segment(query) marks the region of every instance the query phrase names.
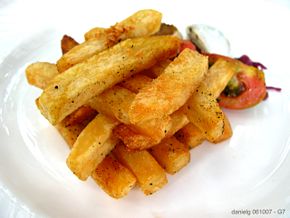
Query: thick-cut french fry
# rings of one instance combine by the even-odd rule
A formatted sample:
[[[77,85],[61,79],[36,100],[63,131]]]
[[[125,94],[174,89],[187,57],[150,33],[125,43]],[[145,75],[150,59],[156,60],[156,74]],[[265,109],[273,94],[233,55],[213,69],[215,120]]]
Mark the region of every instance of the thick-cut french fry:
[[[141,74],[136,74],[132,76],[127,80],[125,80],[120,83],[120,87],[121,86],[129,90],[134,93],[138,93],[143,87],[151,83],[152,81],[153,80],[149,77],[145,75]]]
[[[99,27],[95,27],[93,28],[87,32],[86,32],[84,36],[86,41],[94,39],[99,39],[107,37],[107,33],[106,32],[108,28]]]
[[[206,139],[201,130],[192,123],[188,123],[188,124],[178,131],[175,135],[177,139],[181,142],[185,144],[191,148],[193,148],[199,145]]]
[[[76,46],[66,53],[57,61],[56,65],[59,72],[63,72],[67,70],[73,66],[79,63],[83,62],[93,56],[105,50],[110,47],[106,44],[106,39],[100,39],[96,40],[92,40],[86,41]]]
[[[158,141],[157,141],[151,137],[143,134],[138,133],[131,129],[128,125],[121,124],[114,128],[113,133],[117,138],[121,139],[126,146],[130,149],[137,150],[143,150],[149,148],[158,143]]]
[[[132,102],[135,97],[135,94],[126,89],[119,86],[115,86],[109,89],[108,89],[99,95],[95,96],[91,98],[88,104],[93,108],[99,112],[106,115],[117,119],[121,122],[126,124],[130,124],[130,122],[128,116],[128,111],[130,106]]]
[[[185,114],[183,109],[181,108],[173,113],[170,117],[171,117],[171,127],[167,133],[166,132],[166,136],[167,138],[172,136],[179,130],[189,123],[189,120]]]
[[[92,173],[92,177],[99,186],[109,195],[114,198],[119,198],[123,197],[128,194],[128,193],[134,186],[136,182],[136,177],[112,155],[108,154],[104,159],[97,167]],[[90,120],[86,120],[81,123],[73,124],[75,125],[65,126],[65,120],[55,126],[59,131],[62,136],[68,144],[71,149],[77,138],[81,132],[86,126]]]
[[[95,117],[97,115],[97,111],[91,108],[90,106],[85,105],[79,108],[75,111],[66,117],[65,120],[66,125],[73,125],[78,123],[82,123],[83,121],[87,119],[91,119]]]
[[[37,62],[30,65],[26,68],[26,77],[29,83],[39,88],[44,89],[47,85],[55,76],[59,74],[59,73],[55,64],[50,63],[46,62]],[[69,36],[65,35],[64,35],[61,41],[61,44],[62,52],[65,53],[71,49],[76,45],[78,44],[74,39]]]
[[[159,62],[152,67],[142,72],[144,74],[150,77],[151,78],[156,78],[162,74],[166,68],[172,61],[170,59],[166,59],[166,60]]]
[[[71,50],[74,47],[80,44],[77,42],[71,37],[67,35],[64,35],[61,41],[61,46],[62,54],[64,54]]]
[[[197,93],[191,96],[186,105],[185,110],[187,116],[190,121],[199,128],[206,137],[207,141],[213,142],[219,138],[223,134],[224,130],[224,115],[216,100],[210,92],[203,88],[204,89],[197,89]]]
[[[32,64],[26,69],[27,77],[28,80],[30,84],[42,89],[44,89],[47,85],[58,73],[58,72],[55,65],[53,64],[42,62],[37,62],[33,64]],[[75,111],[73,112],[64,119],[65,121],[64,125],[67,126],[73,125],[78,123],[82,123],[85,120],[93,118],[96,114],[96,111],[88,106],[82,106]]]
[[[155,146],[149,149],[150,152],[161,166],[164,168],[167,173],[173,174],[177,172],[182,168],[188,164],[190,160],[190,155],[188,146],[180,142],[173,136],[172,137],[162,140],[162,142]]]
[[[145,36],[149,36],[157,32],[160,28],[162,16],[160,12],[153,10],[140,10],[124,20],[107,29],[99,28],[94,28],[85,34],[85,40],[93,39],[97,39],[101,37],[105,37],[114,42],[128,38],[132,38]]]
[[[63,138],[67,143],[70,148],[72,148],[74,143],[79,135],[91,120],[92,119],[88,119],[81,121],[83,122],[67,125],[68,122],[66,117],[62,122],[59,123],[55,126]]]
[[[106,115],[117,119],[121,122],[129,125],[131,129],[141,133],[141,134],[146,135],[150,137],[156,141],[155,144],[160,143],[161,139],[165,137],[166,133],[172,126],[171,122],[171,118],[169,116],[150,120],[144,122],[137,125],[130,125],[128,117],[129,106],[130,106],[135,97],[135,94],[124,88],[117,86],[115,86],[107,90],[101,94],[92,98],[89,102],[89,105],[96,110]]]
[[[219,59],[210,67],[206,77],[203,81],[203,85],[201,86],[207,87],[207,88],[212,95],[216,98],[218,97],[225,88],[228,83],[234,74],[235,72],[234,62],[231,62],[223,59]]]
[[[81,133],[78,137],[75,143],[67,160],[67,165],[78,178],[82,180],[86,180],[97,166],[114,147],[118,140],[112,136],[112,130],[119,122],[105,116],[99,113],[86,127]]]
[[[26,69],[26,76],[28,83],[39,88],[44,89],[55,76],[59,74],[59,73],[55,64],[50,63],[46,62],[35,62],[37,63],[30,64]]]
[[[57,65],[59,72],[62,72],[73,66],[78,63],[82,62],[96,54],[108,48],[125,39],[139,37],[143,37],[151,35],[158,31],[160,27],[161,23],[161,19],[162,15],[158,12],[153,10],[143,10],[136,13],[130,17],[118,24],[110,28],[106,29],[99,28],[91,30],[90,32],[86,34],[86,39],[91,38],[90,39],[75,47],[70,51],[64,55],[58,60]]]
[[[157,119],[151,120],[151,123],[146,122],[142,125],[118,125],[114,130],[115,136],[122,140],[127,147],[134,150],[140,150],[149,148],[160,143],[162,139],[167,138],[172,136],[180,129],[188,123],[189,121],[186,115],[180,110],[178,110],[171,115],[169,121],[167,125],[163,124],[165,123],[164,119]]]
[[[98,185],[108,194],[112,197],[117,199],[122,197],[124,196],[135,186],[136,182],[136,177],[125,167],[121,164],[119,162],[112,154],[110,154],[106,156],[106,157],[97,167],[93,172],[91,176]]]
[[[200,85],[196,91],[190,98],[187,103],[186,109],[186,113],[190,121],[194,123],[203,133],[210,142],[214,142],[218,140],[223,135],[224,129],[224,115],[217,102],[216,99],[224,89],[234,73],[234,69],[231,64],[233,63],[220,59],[222,60],[217,60],[214,64],[209,70],[207,75]]]
[[[214,142],[214,143],[218,143],[228,139],[232,136],[233,132],[232,131],[231,125],[228,119],[228,118],[224,112],[224,131],[220,138],[216,139]]]
[[[144,87],[137,95],[130,107],[129,114],[130,121],[134,124],[143,121],[169,115],[175,111],[183,105],[198,86],[207,71],[208,65],[208,58],[195,51],[189,49],[185,49],[180,53],[178,57],[173,60],[159,77],[158,77],[149,85]]]
[[[119,161],[131,170],[136,177],[139,184],[141,188],[145,195],[149,195],[152,194],[164,186],[167,182],[167,178],[165,173],[161,166],[157,162],[147,150],[139,151],[131,151],[126,148],[122,143],[118,143],[113,151],[113,153]]]
[[[53,64],[48,63],[44,62],[37,62],[28,66],[26,70],[27,78],[30,84],[42,89],[44,89],[47,85],[58,73],[56,66]],[[67,129],[68,130],[67,134],[70,135],[69,131],[73,131],[73,128],[80,129],[74,124],[81,123],[87,119],[91,119],[96,115],[96,111],[91,108],[88,106],[82,106],[65,118],[63,124],[59,125],[60,129],[63,126],[76,126],[74,127],[66,129],[65,127],[64,131],[65,133]]]
[[[37,102],[38,107],[44,116],[53,124],[58,123],[68,115],[79,107],[83,105],[91,98],[99,94],[106,89],[118,83],[136,73],[149,68],[159,61],[161,61],[177,53],[180,42],[177,38],[168,36],[154,36],[154,37],[130,39],[126,40],[103,52],[90,58],[90,59],[71,68],[65,72],[55,77],[48,87],[47,86]]]
[[[137,125],[130,125],[128,117],[128,113],[129,107],[134,99],[135,98],[135,94],[124,88],[118,86],[114,86],[113,88],[107,90],[101,94],[92,98],[89,103],[91,107],[100,112],[109,116],[117,119],[121,122],[128,125],[121,125],[115,128],[115,135],[123,141],[128,148],[133,149],[143,149],[151,147],[159,143],[163,138],[167,136],[171,136],[177,131],[189,122],[185,114],[180,111],[177,111],[172,114],[171,117],[165,117],[146,121]],[[128,83],[133,88],[131,89],[136,89],[136,87],[146,85],[145,83],[151,79],[144,76],[140,76],[147,78],[146,81],[142,79],[144,83],[138,85],[137,82],[140,81],[137,74],[136,77],[128,79]],[[129,81],[134,80],[133,83]]]

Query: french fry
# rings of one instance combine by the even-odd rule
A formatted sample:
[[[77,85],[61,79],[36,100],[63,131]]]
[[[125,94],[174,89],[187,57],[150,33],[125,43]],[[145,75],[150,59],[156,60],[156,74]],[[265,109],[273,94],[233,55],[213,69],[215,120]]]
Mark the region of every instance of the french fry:
[[[198,86],[207,71],[208,65],[207,57],[201,55],[197,52],[189,49],[185,49],[180,53],[178,57],[173,60],[159,77],[158,77],[149,85],[143,88],[136,96],[130,107],[129,114],[130,121],[135,124],[139,122],[160,117],[171,114],[183,105]]]
[[[210,67],[206,77],[203,81],[203,82],[202,86],[207,87],[207,88],[212,95],[216,98],[218,98],[218,97],[225,88],[228,83],[234,74],[235,72],[235,63],[233,62],[222,59],[219,59]]]
[[[96,54],[100,52],[105,50],[121,41],[129,38],[142,37],[148,36],[153,34],[159,30],[161,23],[161,19],[162,15],[158,12],[153,10],[141,10],[125,20],[108,29],[104,30],[100,28],[95,29],[90,31],[85,36],[88,40],[77,46],[61,57],[57,62],[57,67],[60,73],[77,64],[82,62]]]
[[[131,149],[135,149],[140,150],[152,147],[152,146],[157,144],[166,136],[170,137],[177,131],[189,122],[186,116],[180,111],[176,111],[171,117],[168,121],[164,121],[164,118],[152,120],[144,123],[137,126],[131,125],[118,125],[114,130],[115,136],[122,140],[127,147]],[[117,118],[122,123],[130,124],[128,118],[128,110],[130,105],[134,99],[135,95],[126,89],[122,88],[118,86],[114,86],[114,87],[91,99],[90,105],[98,111],[109,116]],[[141,74],[138,74],[133,76],[124,82],[119,84],[129,89],[132,91],[137,92],[145,86],[149,84],[153,80],[146,76]]]
[[[138,133],[130,128],[128,125],[121,124],[114,128],[113,133],[117,138],[121,139],[124,144],[130,149],[135,150],[143,150],[151,147],[158,143],[159,139],[158,141],[151,137],[143,134]]]
[[[162,16],[160,12],[153,10],[140,10],[124,20],[107,29],[99,28],[94,28],[85,34],[85,40],[93,39],[97,39],[103,37],[107,38],[115,43],[119,41],[119,40],[123,40],[127,38],[131,38],[147,36],[153,35],[155,33],[160,29]]]
[[[224,131],[220,138],[219,138],[212,142],[214,143],[218,143],[226,140],[230,138],[233,134],[233,133],[230,122],[229,122],[228,118],[224,112]]]
[[[136,177],[111,154],[108,154],[92,173],[92,177],[97,184],[109,195],[114,198],[119,198],[123,197],[128,194],[129,191],[135,186],[136,182]],[[75,125],[65,126],[65,120],[60,123],[56,125],[56,127],[64,139],[68,144],[71,149],[77,138],[81,132],[91,120],[86,120],[81,123],[73,124]]]
[[[86,41],[94,39],[98,39],[107,37],[107,33],[106,32],[108,28],[99,27],[95,27],[93,28],[87,32],[85,33],[84,37]]]
[[[77,42],[71,37],[67,35],[64,35],[61,41],[61,46],[62,54],[64,54],[68,52],[73,48],[78,45],[80,44]]]
[[[149,77],[145,75],[141,74],[136,74],[132,76],[127,80],[122,81],[119,85],[125,88],[134,93],[138,93],[144,87],[152,82],[152,79]]]
[[[195,93],[189,99],[185,108],[187,108],[185,111],[190,121],[196,125],[202,132],[206,137],[207,141],[213,142],[217,141],[223,135],[225,123],[224,119],[224,114],[217,103],[216,99],[220,94],[226,86],[228,82],[234,74],[234,69],[229,61],[221,59],[215,62],[210,68],[207,75],[198,88]]]
[[[77,138],[83,130],[91,120],[92,119],[87,119],[82,121],[82,122],[77,123],[68,125],[67,118],[55,126],[57,130],[58,130],[60,134],[67,143],[70,149],[71,147],[72,149],[73,145],[77,139]]]
[[[131,151],[126,148],[121,142],[115,146],[113,153],[119,161],[131,170],[136,177],[139,185],[146,196],[152,194],[164,186],[167,182],[167,178],[165,173],[161,166],[157,162],[148,151],[144,150],[140,151]]]
[[[206,138],[199,128],[192,123],[190,123],[178,131],[175,135],[178,140],[183,143],[187,145],[191,148],[193,148],[201,144]],[[233,133],[232,130],[230,123],[226,115],[224,113],[224,131],[222,135],[217,139],[214,141],[212,142],[214,143],[218,143],[228,139],[232,136]]]
[[[84,61],[105,50],[109,48],[109,47],[106,43],[106,39],[100,39],[96,40],[92,40],[86,41],[76,46],[68,52],[63,55],[57,62],[56,64],[59,72],[63,72],[67,70],[73,66]]]
[[[97,166],[114,147],[118,140],[112,136],[112,130],[118,123],[117,121],[109,118],[99,113],[85,128],[78,137],[67,159],[67,165],[78,178],[82,180],[86,180]]]
[[[180,142],[173,136],[172,137],[162,140],[162,142],[157,145],[156,145],[149,149],[150,152],[160,165],[164,168],[166,172],[170,174],[174,174],[189,163],[190,159],[190,155],[188,146]]]
[[[118,199],[125,196],[135,185],[136,183],[136,177],[125,167],[121,164],[119,162],[112,154],[110,154],[106,156],[106,157],[97,167],[92,173],[92,177],[97,184],[108,194],[112,197]]]
[[[156,78],[162,74],[166,68],[172,61],[170,59],[166,59],[166,60],[159,62],[152,67],[142,72],[144,74],[150,77],[151,78]]]
[[[130,124],[130,122],[128,116],[128,112],[130,105],[135,97],[135,94],[126,89],[119,86],[115,86],[109,89],[108,89],[101,94],[93,97],[88,103],[90,106],[99,112],[104,114],[110,117],[115,118],[121,122],[126,124]]]
[[[89,105],[96,110],[113,118],[117,119],[121,122],[125,124],[129,125],[132,130],[148,136],[155,140],[155,144],[160,143],[161,139],[165,137],[166,134],[172,126],[171,122],[171,118],[168,116],[151,120],[146,121],[137,125],[130,124],[128,117],[129,106],[130,106],[135,97],[135,94],[126,89],[119,86],[115,86],[112,88],[107,90],[101,94],[92,98],[89,102]]]
[[[28,83],[41,89],[44,89],[55,76],[59,74],[59,73],[55,64],[50,63],[46,62],[35,62],[37,63],[30,64],[26,69],[26,76]]]
[[[182,108],[173,113],[170,117],[171,117],[171,127],[167,133],[166,132],[166,136],[167,138],[172,136],[179,130],[189,123],[189,120],[185,114]]]
[[[191,148],[193,148],[199,145],[206,139],[201,130],[192,123],[188,123],[188,124],[178,131],[175,135],[178,140]]]
[[[115,136],[123,141],[124,144],[129,148],[133,150],[141,150],[150,148],[155,145],[161,142],[162,139],[171,137],[180,129],[188,123],[189,121],[186,115],[182,111],[178,110],[171,115],[168,124],[164,125],[163,123],[165,123],[163,119],[154,119],[152,123],[145,122],[144,125],[137,125],[139,126],[131,125],[118,125],[113,131]]]
[[[37,62],[35,63],[30,65],[26,70],[27,78],[29,83],[41,89],[44,89],[47,85],[58,73],[55,65],[53,64],[42,62]],[[73,112],[64,119],[65,121],[65,126],[68,126],[83,122],[84,120],[93,118],[96,114],[96,111],[88,106],[82,106],[75,111]]]
[[[54,78],[50,85],[46,87],[44,91],[37,102],[38,107],[43,115],[53,124],[55,124],[59,122],[75,110],[86,103],[91,98],[136,73],[151,67],[156,63],[176,54],[180,42],[177,38],[168,36],[153,36],[155,37],[144,38],[128,39],[101,53],[92,57],[88,60],[73,67]]]
[[[66,125],[74,125],[78,123],[82,123],[83,121],[87,119],[91,119],[95,117],[97,115],[97,111],[91,108],[90,106],[85,105],[79,108],[75,111],[66,117],[65,120]]]
[[[201,89],[197,89],[197,93],[191,96],[186,105],[185,110],[184,110],[189,120],[200,129],[205,136],[208,141],[213,142],[219,138],[223,134],[224,130],[224,115],[216,100],[217,99],[213,97],[212,93],[208,92],[205,88]]]

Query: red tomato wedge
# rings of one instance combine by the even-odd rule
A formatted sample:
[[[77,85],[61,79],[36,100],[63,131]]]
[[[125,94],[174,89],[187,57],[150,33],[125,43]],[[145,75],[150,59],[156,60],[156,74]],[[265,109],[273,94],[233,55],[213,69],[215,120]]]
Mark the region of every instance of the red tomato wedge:
[[[206,54],[209,56],[209,60],[210,64],[214,63],[217,59],[222,58],[235,62],[234,66],[236,73],[230,81],[225,89],[222,93],[218,98],[220,106],[230,109],[243,109],[251,107],[259,103],[265,98],[267,93],[265,83],[264,73],[260,70],[255,67],[246,65],[239,61],[231,58],[219,55],[213,54]]]
[[[196,50],[196,47],[191,41],[187,40],[182,40],[181,43],[180,48],[180,52],[184,50],[186,48],[188,48],[192,50]]]

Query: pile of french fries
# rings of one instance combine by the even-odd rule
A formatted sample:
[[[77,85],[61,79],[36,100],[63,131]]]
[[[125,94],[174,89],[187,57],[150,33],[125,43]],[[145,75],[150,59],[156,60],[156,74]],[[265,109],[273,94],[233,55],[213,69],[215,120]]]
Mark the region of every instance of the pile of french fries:
[[[85,34],[85,41],[80,44],[70,37],[65,35],[61,41],[62,57],[54,64],[42,62],[37,62],[28,66],[26,70],[26,76],[29,83],[44,90],[36,102],[37,106],[45,118],[56,127],[70,147],[71,151],[66,161],[69,168],[79,179],[84,180],[91,176],[104,191],[114,198],[124,197],[135,185],[139,186],[145,195],[150,195],[163,187],[167,182],[166,173],[175,174],[190,162],[190,149],[200,144],[205,140],[216,143],[231,137],[232,133],[230,124],[226,116],[219,106],[216,100],[231,78],[234,72],[226,60],[218,60],[209,67],[208,57],[189,49],[179,52],[181,39],[174,36],[155,34],[160,30],[162,14],[154,10],[141,10],[122,21],[108,28],[94,28]]]

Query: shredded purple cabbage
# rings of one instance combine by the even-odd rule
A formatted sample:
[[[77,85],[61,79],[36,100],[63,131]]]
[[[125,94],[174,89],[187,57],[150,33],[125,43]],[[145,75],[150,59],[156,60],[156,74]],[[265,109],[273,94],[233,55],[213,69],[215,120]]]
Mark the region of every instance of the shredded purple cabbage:
[[[270,86],[266,86],[267,91],[268,90],[271,90],[279,92],[283,91],[282,90],[281,88]]]
[[[261,70],[263,70],[267,69],[264,65],[258,62],[255,62],[250,59],[247,55],[243,55],[239,58],[235,58],[238,60],[239,60],[245,64],[251,66],[253,66]]]

